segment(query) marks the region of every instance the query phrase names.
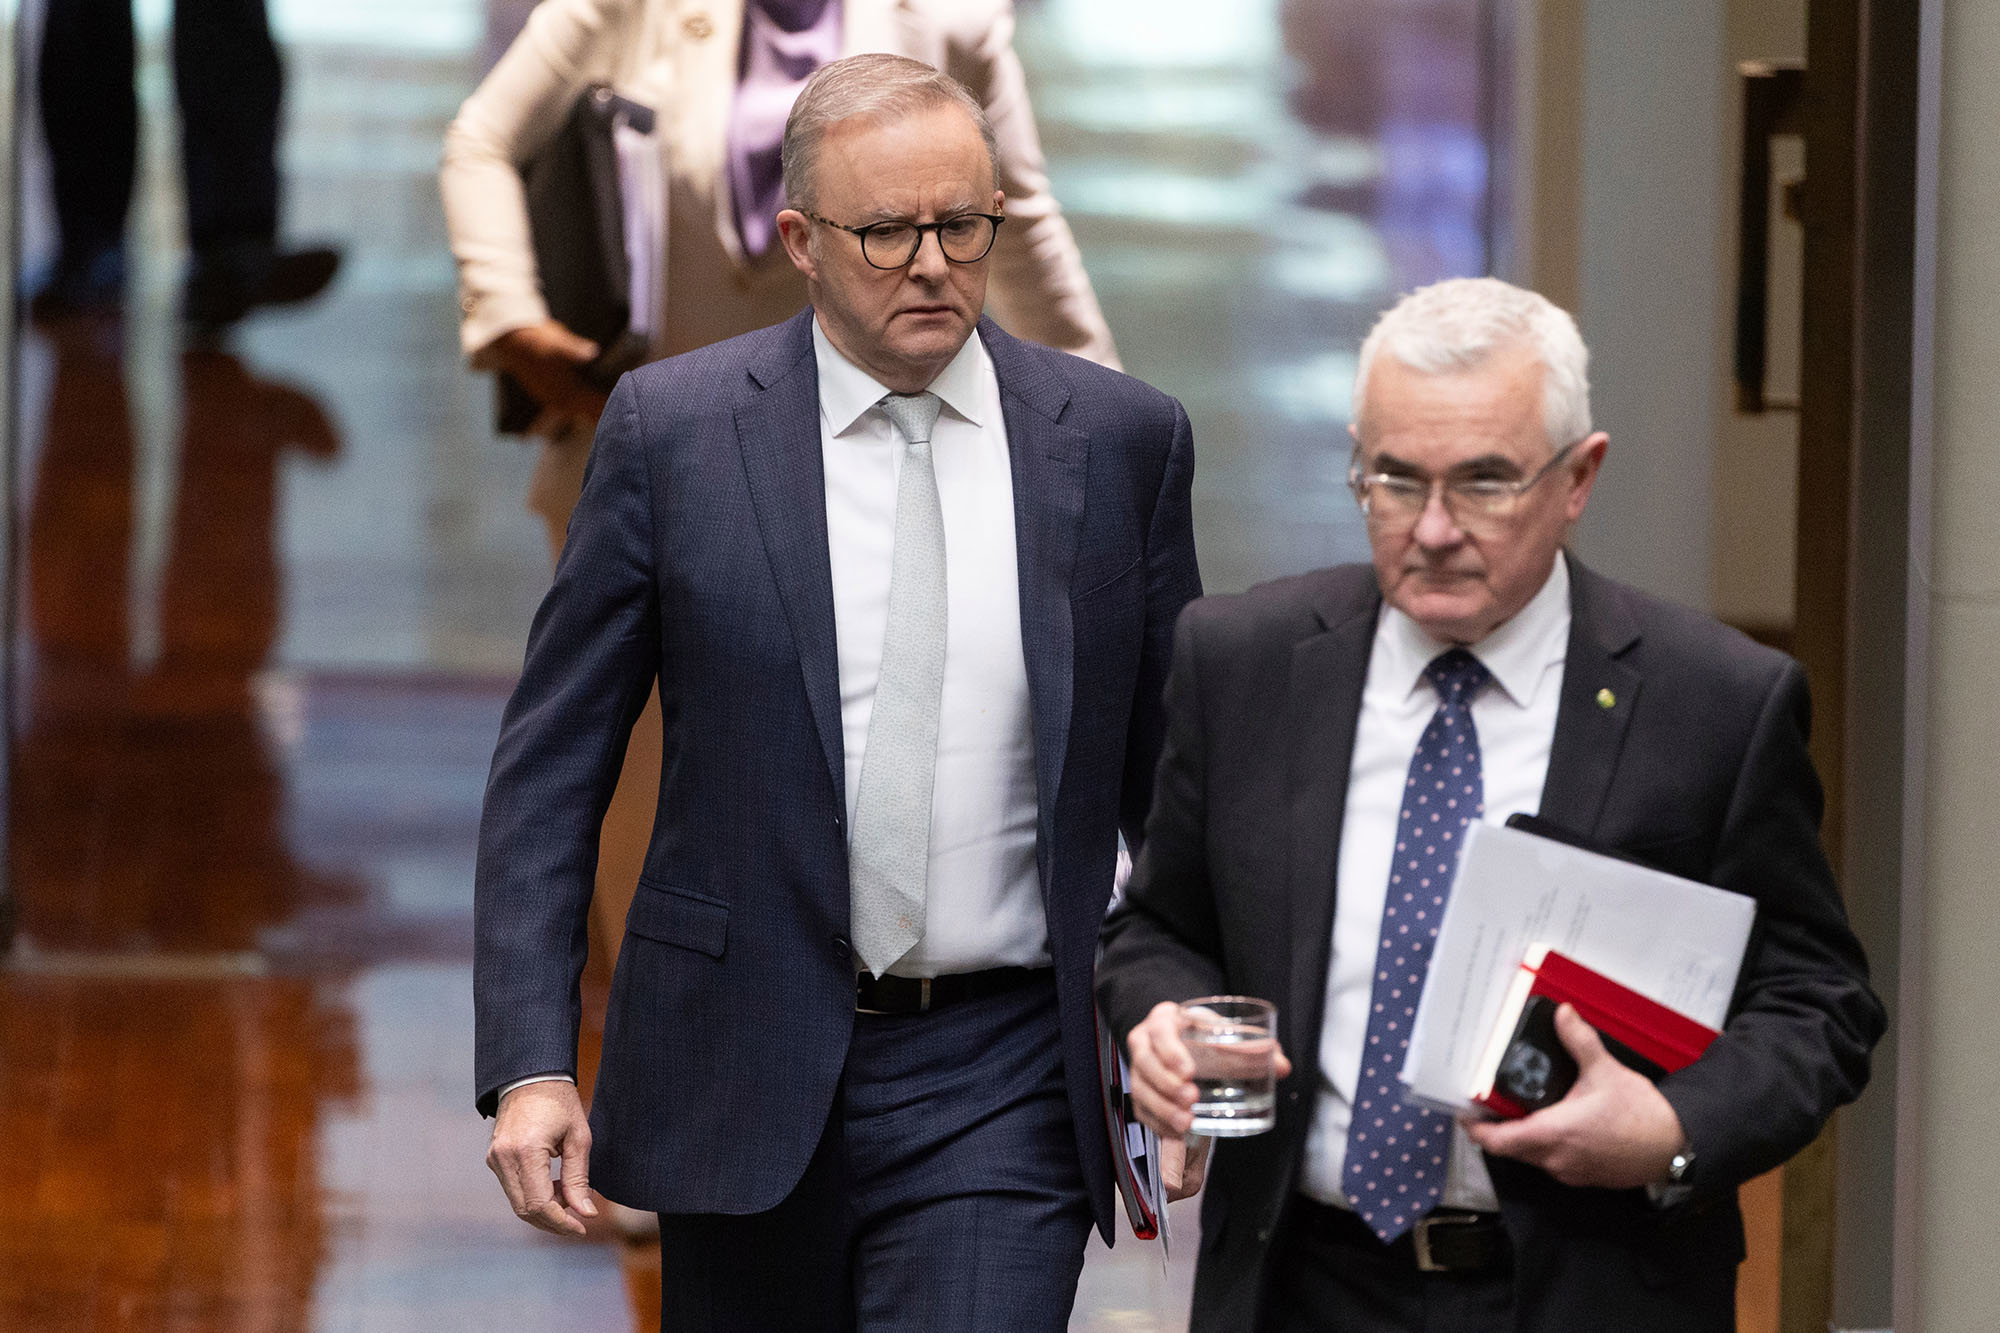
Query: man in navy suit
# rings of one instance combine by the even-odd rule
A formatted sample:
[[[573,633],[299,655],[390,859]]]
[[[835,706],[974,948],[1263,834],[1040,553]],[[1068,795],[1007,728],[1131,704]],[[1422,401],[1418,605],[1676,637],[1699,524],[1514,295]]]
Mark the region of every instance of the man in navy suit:
[[[788,322],[629,374],[611,397],[555,583],[537,616],[486,792],[477,881],[477,1089],[481,1109],[498,1115],[489,1160],[520,1216],[547,1230],[576,1232],[593,1209],[585,1186],[662,1215],[664,1327],[714,1329],[1064,1328],[1092,1219],[1110,1236],[1113,1198],[1097,1085],[1091,969],[1121,833],[1137,844],[1164,725],[1159,702],[1175,616],[1200,591],[1190,523],[1191,436],[1180,405],[1135,380],[1010,336],[982,317],[988,247],[1004,218],[981,108],[952,80],[899,56],[862,56],[825,66],[799,97],[786,130],[783,243],[807,279],[812,307]],[[588,1121],[573,1083],[586,917],[597,835],[628,732],[657,678],[666,722],[660,805],[610,999],[601,1067]]]
[[[1484,277],[1418,290],[1381,319],[1359,353],[1351,483],[1364,514],[1374,562],[1326,569],[1192,605],[1180,624],[1168,689],[1169,734],[1130,895],[1108,922],[1100,988],[1110,1026],[1127,1040],[1140,1116],[1169,1137],[1187,1132],[1195,1093],[1176,1000],[1233,991],[1275,1000],[1289,1058],[1273,1132],[1219,1144],[1204,1205],[1192,1328],[1207,1331],[1515,1332],[1728,1333],[1744,1239],[1735,1188],[1805,1147],[1836,1107],[1859,1094],[1885,1020],[1819,841],[1820,790],[1807,749],[1808,691],[1798,663],[1706,618],[1595,574],[1561,549],[1587,502],[1609,441],[1591,422],[1585,348],[1571,318],[1536,294]],[[1566,1098],[1519,1121],[1464,1126],[1405,1101],[1397,1078],[1464,827],[1524,811],[1631,857],[1756,899],[1758,924],[1724,1031],[1699,1060],[1655,1084],[1621,1064],[1567,1005],[1556,1026],[1582,1073]]]

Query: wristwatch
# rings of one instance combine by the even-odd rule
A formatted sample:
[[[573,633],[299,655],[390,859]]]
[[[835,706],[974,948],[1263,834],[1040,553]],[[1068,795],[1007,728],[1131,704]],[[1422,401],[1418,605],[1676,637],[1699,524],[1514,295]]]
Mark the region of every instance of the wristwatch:
[[[1668,1167],[1668,1182],[1672,1185],[1681,1185],[1685,1184],[1694,1167],[1696,1160],[1696,1155],[1691,1145],[1684,1145],[1672,1158]]]

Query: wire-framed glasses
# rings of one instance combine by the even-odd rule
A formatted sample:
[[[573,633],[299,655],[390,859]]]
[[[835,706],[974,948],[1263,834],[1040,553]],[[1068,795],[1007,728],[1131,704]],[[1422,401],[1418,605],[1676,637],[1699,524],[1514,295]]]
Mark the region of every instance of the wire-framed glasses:
[[[871,266],[888,271],[906,266],[916,257],[925,233],[936,232],[943,256],[951,263],[972,264],[984,258],[991,249],[1004,216],[995,214],[966,213],[924,224],[903,220],[887,220],[858,227],[841,224],[808,210],[800,210],[812,220],[860,237],[863,256]]]
[[[1387,527],[1413,525],[1423,514],[1434,491],[1441,491],[1446,510],[1459,527],[1494,527],[1512,519],[1523,497],[1570,457],[1582,439],[1563,447],[1529,478],[1512,480],[1478,475],[1451,475],[1437,478],[1421,472],[1361,473],[1359,447],[1350,464],[1347,481],[1369,523]]]

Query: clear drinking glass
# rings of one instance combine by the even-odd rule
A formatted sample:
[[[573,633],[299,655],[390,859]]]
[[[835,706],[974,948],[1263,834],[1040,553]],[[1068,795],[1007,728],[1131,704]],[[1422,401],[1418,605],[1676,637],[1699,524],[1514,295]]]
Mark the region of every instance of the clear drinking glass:
[[[1270,1001],[1242,996],[1213,996],[1183,1002],[1181,1035],[1194,1061],[1196,1093],[1191,1132],[1220,1137],[1244,1137],[1271,1129],[1275,1121],[1276,1008]]]

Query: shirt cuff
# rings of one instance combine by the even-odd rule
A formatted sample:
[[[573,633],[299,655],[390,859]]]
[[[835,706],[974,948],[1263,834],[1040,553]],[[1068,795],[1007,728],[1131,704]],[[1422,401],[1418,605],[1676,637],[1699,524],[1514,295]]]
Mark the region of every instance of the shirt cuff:
[[[502,1086],[496,1096],[496,1103],[512,1091],[526,1085],[543,1082],[558,1081],[575,1084],[576,1080],[571,1074],[560,1072],[551,1072],[521,1078]]]

